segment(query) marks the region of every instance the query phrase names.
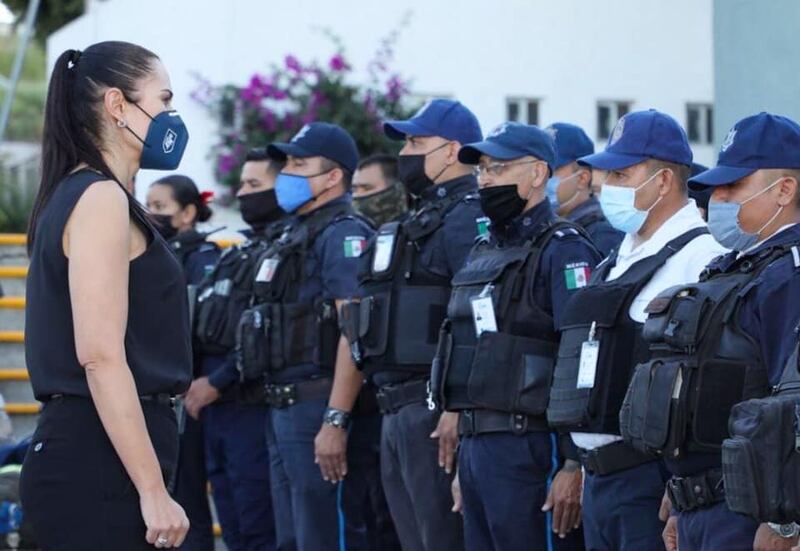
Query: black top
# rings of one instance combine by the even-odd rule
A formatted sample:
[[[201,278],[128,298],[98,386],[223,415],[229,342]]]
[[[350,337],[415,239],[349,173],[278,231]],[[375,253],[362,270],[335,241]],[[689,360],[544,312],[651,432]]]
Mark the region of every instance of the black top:
[[[108,178],[90,170],[82,170],[66,177],[57,187],[42,211],[36,227],[27,282],[25,338],[26,360],[35,396],[40,401],[55,393],[90,397],[85,371],[77,360],[68,276],[68,260],[63,251],[63,234],[65,226],[78,200],[90,185]],[[129,303],[125,343],[127,362],[132,372],[139,395],[166,393],[179,394],[187,389],[191,380],[191,351],[189,321],[183,270],[165,242],[144,217],[131,209],[132,218],[148,236],[148,247],[144,253],[130,262],[128,292]]]

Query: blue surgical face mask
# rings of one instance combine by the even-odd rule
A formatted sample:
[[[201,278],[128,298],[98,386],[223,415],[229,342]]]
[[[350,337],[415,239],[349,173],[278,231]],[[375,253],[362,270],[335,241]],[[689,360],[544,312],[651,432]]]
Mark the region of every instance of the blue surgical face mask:
[[[636,192],[652,181],[664,168],[652,174],[648,179],[636,188],[631,188],[611,185],[604,183],[601,188],[600,197],[600,204],[603,212],[611,225],[618,230],[628,234],[638,233],[644,223],[650,211],[662,200],[661,196],[646,210],[638,210],[635,206]]]
[[[302,206],[316,198],[311,187],[310,179],[328,172],[328,171],[307,176],[295,175],[284,173],[280,173],[276,179],[275,186],[275,191],[278,203],[282,210],[288,213],[293,213]]]
[[[553,176],[548,179],[545,190],[545,194],[554,210],[563,207],[565,207],[572,203],[578,196],[579,190],[577,189],[571,198],[561,204],[558,199],[557,192],[560,185],[578,176],[581,172],[580,170],[563,179],[557,176]]]
[[[146,136],[143,140],[132,130],[126,126],[137,139],[144,145],[139,165],[141,169],[167,170],[175,170],[179,165],[188,142],[189,136],[188,131],[179,114],[175,110],[164,111],[153,117],[137,104],[133,104],[151,119]]]
[[[713,237],[723,246],[734,251],[745,251],[757,244],[761,233],[768,225],[772,223],[784,208],[780,205],[775,214],[755,233],[748,233],[741,228],[739,221],[739,215],[742,206],[770,189],[783,179],[782,177],[741,203],[710,201],[708,211],[708,227]]]

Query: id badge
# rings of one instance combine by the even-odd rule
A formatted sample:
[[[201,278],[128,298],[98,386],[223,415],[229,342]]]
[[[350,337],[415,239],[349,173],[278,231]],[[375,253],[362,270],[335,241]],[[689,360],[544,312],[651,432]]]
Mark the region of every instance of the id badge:
[[[589,340],[582,343],[579,364],[579,369],[577,381],[577,389],[593,388],[595,383],[597,365],[599,356],[599,341],[593,340]]]
[[[275,258],[267,258],[262,263],[257,273],[255,280],[256,282],[265,283],[270,283],[272,280],[279,264],[279,259]]]
[[[488,286],[479,296],[471,299],[471,305],[476,335],[478,337],[485,331],[497,332],[496,318],[491,295],[491,288]]]
[[[393,249],[394,249],[395,233],[385,233],[377,235],[376,244],[376,248],[373,259],[373,265],[372,267],[373,273],[378,273],[385,272],[389,267],[391,262]]]

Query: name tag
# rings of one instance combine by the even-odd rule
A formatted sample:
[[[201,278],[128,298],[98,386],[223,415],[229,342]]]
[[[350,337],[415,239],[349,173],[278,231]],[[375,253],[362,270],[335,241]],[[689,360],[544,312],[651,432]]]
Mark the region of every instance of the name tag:
[[[389,268],[391,261],[394,248],[395,236],[394,232],[387,234],[380,234],[377,236],[372,268],[374,273],[385,272]]]
[[[268,283],[272,281],[280,261],[276,258],[268,258],[263,260],[256,275],[255,281],[257,282]]]
[[[471,299],[471,305],[476,335],[478,338],[484,331],[497,332],[497,327],[495,313],[492,300],[491,293],[492,286],[489,283],[479,296]]]
[[[582,343],[577,382],[577,389],[593,388],[595,383],[596,373],[599,354],[599,341],[595,340],[596,323],[593,321],[589,334],[588,340]]]

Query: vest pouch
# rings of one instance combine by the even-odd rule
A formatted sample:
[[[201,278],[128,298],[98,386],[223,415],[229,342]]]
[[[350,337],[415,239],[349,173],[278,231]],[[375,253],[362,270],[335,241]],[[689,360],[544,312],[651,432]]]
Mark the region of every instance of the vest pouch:
[[[197,304],[195,314],[196,318],[195,323],[194,333],[201,346],[203,353],[216,354],[225,352],[223,337],[227,325],[225,317],[228,306],[229,298],[214,295],[212,290],[208,289],[206,295],[199,298]],[[236,331],[234,329],[234,345]]]
[[[389,337],[389,326],[391,310],[391,290],[363,298],[359,304],[359,334],[365,358],[378,357],[382,356],[386,353]]]
[[[277,361],[270,367],[271,371],[277,371],[290,366],[306,363],[315,363],[315,351],[318,345],[319,331],[316,313],[312,304],[306,303],[286,303],[284,304],[275,304],[275,310],[280,310],[280,334],[276,340],[280,343],[279,358],[272,357]]]
[[[497,332],[483,332],[479,338],[468,381],[468,394],[471,401],[478,407],[495,410],[532,415],[543,415],[546,411],[549,398],[554,363],[555,345],[538,340]]]
[[[742,437],[734,437],[723,442],[722,451],[722,462],[725,496],[728,507],[734,512],[746,515],[756,519],[763,518],[767,507],[761,502],[761,498],[764,494],[763,484],[760,479],[761,475],[752,443],[749,439]]]
[[[315,351],[315,356],[314,360],[316,364],[329,370],[333,370],[335,363],[341,334],[338,325],[338,319],[335,300],[323,300],[317,308],[318,314],[318,329],[319,333],[318,342],[318,346]]]
[[[648,342],[662,342],[682,351],[695,346],[698,341],[701,320],[706,309],[707,296],[694,287],[681,285],[669,288],[661,293],[649,303],[645,310],[648,316],[643,329],[643,339]]]
[[[236,351],[237,367],[240,373],[240,382],[245,383],[262,380],[269,367],[270,361],[270,335],[272,322],[269,312],[268,305],[260,305],[245,311],[242,315],[238,326]]]
[[[397,289],[397,295],[394,299],[394,315],[391,320],[390,329],[389,358],[394,358],[395,365],[424,365],[428,370],[436,351],[440,329],[446,317],[448,303],[450,296],[450,289],[445,287],[407,285]],[[421,316],[420,305],[425,305]]]
[[[446,319],[441,325],[437,347],[431,366],[431,391],[436,402],[440,409],[448,409],[450,405],[447,400],[445,394],[445,382],[447,378],[451,360],[451,355],[453,344],[453,339],[450,329],[450,322]]]
[[[692,445],[700,451],[718,451],[723,441],[728,435],[728,420],[732,407],[743,400],[747,368],[740,362],[714,359],[704,363],[698,371],[696,385],[692,385],[695,390],[692,400],[692,415],[691,419]]]

